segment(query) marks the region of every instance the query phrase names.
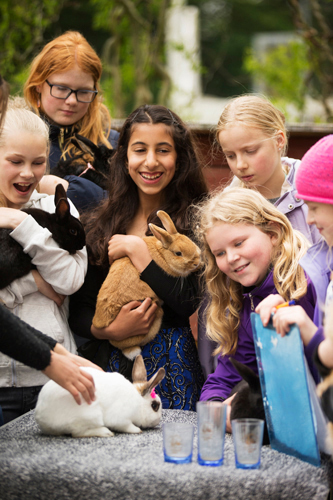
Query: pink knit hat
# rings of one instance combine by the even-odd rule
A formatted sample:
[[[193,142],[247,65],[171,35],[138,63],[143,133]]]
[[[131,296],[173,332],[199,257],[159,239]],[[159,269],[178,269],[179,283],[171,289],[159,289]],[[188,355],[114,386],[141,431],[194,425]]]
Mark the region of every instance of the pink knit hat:
[[[297,198],[320,203],[333,204],[333,134],[322,138],[309,149],[303,157],[296,174],[296,178]]]

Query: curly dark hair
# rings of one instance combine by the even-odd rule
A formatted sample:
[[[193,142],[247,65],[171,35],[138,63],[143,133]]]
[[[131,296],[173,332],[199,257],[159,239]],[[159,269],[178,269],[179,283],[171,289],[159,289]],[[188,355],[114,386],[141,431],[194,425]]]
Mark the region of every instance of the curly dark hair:
[[[162,203],[149,216],[147,222],[162,226],[156,214],[157,210],[163,210],[169,214],[176,226],[178,231],[187,234],[191,234],[189,209],[190,205],[202,199],[208,191],[199,160],[194,139],[189,129],[177,115],[166,107],[159,105],[144,105],[133,111],[125,121],[120,133],[117,150],[111,161],[109,188],[108,186],[109,197],[92,213],[83,215],[82,220],[86,228],[87,244],[90,262],[99,265],[108,265],[108,240],[115,234],[126,234],[127,228],[137,212],[139,205],[139,198],[137,186],[128,173],[127,168],[127,150],[131,135],[135,126],[142,123],[155,124],[164,124],[170,129],[170,133],[174,141],[177,155],[175,175],[165,189]]]

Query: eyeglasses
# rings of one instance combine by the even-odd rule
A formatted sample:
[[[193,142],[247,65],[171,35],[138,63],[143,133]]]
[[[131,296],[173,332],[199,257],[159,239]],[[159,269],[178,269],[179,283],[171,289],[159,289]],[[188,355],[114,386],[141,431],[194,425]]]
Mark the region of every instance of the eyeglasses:
[[[78,102],[87,103],[91,103],[95,98],[98,92],[97,90],[74,90],[68,87],[60,85],[52,84],[47,80],[46,81],[50,88],[50,95],[55,98],[60,99],[66,100],[72,93],[74,93]]]

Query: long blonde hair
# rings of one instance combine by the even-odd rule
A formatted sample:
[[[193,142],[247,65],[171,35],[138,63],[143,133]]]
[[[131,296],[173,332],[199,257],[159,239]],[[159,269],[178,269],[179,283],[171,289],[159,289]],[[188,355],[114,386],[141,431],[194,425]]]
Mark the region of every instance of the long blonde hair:
[[[274,235],[277,239],[271,256],[274,284],[278,292],[285,300],[298,299],[305,295],[307,290],[307,282],[303,269],[298,264],[300,259],[305,253],[310,244],[300,232],[294,230],[286,216],[277,209],[259,193],[253,190],[245,190],[241,188],[232,188],[213,194],[207,200],[197,207],[197,217],[196,228],[197,238],[201,241],[205,266],[204,276],[209,297],[209,304],[207,310],[207,333],[210,338],[219,344],[215,352],[230,355],[236,352],[238,337],[238,329],[240,322],[240,313],[243,305],[242,284],[231,280],[219,270],[214,257],[206,240],[207,231],[217,224],[244,224],[254,226],[264,233]]]
[[[98,96],[91,102],[85,115],[78,123],[80,134],[86,137],[96,144],[101,143],[105,144],[107,147],[112,148],[106,137],[108,136],[111,125],[111,118],[108,110],[101,100],[99,83],[102,72],[102,64],[97,54],[84,37],[79,32],[69,31],[49,42],[35,58],[31,65],[29,76],[24,86],[24,95],[26,100],[38,115],[40,110],[38,103],[40,97],[37,91],[37,86],[42,85],[52,74],[66,72],[76,65],[84,72],[92,76],[96,90],[99,92]],[[72,149],[74,145],[67,145],[65,153]]]
[[[46,123],[32,111],[28,107],[23,98],[17,97],[9,99],[7,108],[2,125],[0,137],[0,148],[5,146],[9,135],[14,133],[17,134],[17,142],[20,143],[20,131],[24,131],[36,135],[43,137],[45,139],[46,151],[48,155],[49,145],[49,129]],[[1,185],[0,188],[0,206],[8,206],[5,198],[1,191]]]

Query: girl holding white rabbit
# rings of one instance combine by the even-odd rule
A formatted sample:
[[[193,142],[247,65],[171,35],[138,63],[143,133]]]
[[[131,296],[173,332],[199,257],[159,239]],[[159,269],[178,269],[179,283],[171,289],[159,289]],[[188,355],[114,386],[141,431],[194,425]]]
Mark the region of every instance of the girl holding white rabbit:
[[[0,290],[0,299],[8,309],[31,326],[47,334],[72,353],[76,352],[75,343],[67,322],[68,308],[66,296],[76,291],[83,283],[87,265],[86,247],[71,255],[55,242],[49,230],[40,226],[32,216],[19,209],[34,207],[50,212],[55,212],[54,197],[38,193],[36,187],[46,171],[49,142],[48,128],[42,120],[25,106],[19,98],[10,102],[3,122],[0,139],[0,228],[12,229],[10,236],[22,246],[25,253],[29,254],[36,269],[21,278],[16,279],[5,288]],[[34,407],[40,389],[47,380],[47,376],[0,354],[0,399],[5,421],[9,421]],[[71,204],[71,213],[78,218],[78,211]]]

